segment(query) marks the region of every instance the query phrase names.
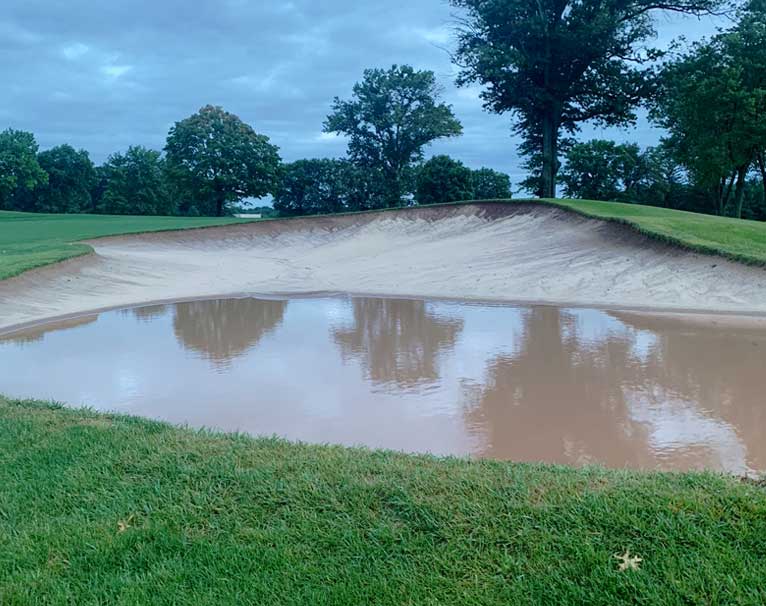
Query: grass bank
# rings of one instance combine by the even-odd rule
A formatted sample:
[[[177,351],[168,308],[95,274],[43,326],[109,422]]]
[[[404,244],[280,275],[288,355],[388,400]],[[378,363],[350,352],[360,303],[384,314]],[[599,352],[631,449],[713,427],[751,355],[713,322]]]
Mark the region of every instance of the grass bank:
[[[754,221],[708,215],[641,205],[587,200],[547,199],[539,202],[556,206],[590,217],[624,224],[647,236],[680,246],[694,251],[717,255],[733,260],[754,265],[766,265],[766,222]]]
[[[766,604],[766,489],[714,474],[659,474],[442,459],[190,431],[151,421],[0,399],[0,604],[412,604]],[[643,558],[637,570],[620,571],[617,555],[629,551]]]
[[[105,236],[157,231],[195,228],[226,224],[243,221],[232,218],[189,218],[181,217],[88,215],[72,214],[43,214],[0,211],[0,280],[17,275],[27,270],[90,253],[90,246],[76,242],[82,240]]]

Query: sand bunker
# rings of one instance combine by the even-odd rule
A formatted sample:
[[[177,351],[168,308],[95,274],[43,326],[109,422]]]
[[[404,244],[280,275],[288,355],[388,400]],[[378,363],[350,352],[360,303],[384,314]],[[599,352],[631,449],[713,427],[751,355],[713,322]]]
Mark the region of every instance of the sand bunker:
[[[266,222],[207,229],[99,239],[91,242],[97,254],[36,271],[0,283],[0,328],[99,309],[155,301],[243,294],[294,294],[328,292],[407,296],[432,296],[505,301],[562,303],[585,306],[669,310],[766,313],[766,271],[657,243],[618,225],[587,219],[560,209],[530,205],[477,204],[457,207],[421,208],[391,212]]]

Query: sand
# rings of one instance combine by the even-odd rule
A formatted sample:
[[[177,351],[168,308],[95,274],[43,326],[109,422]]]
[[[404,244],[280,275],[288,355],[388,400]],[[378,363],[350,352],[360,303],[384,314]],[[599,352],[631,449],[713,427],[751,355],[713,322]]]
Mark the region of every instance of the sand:
[[[232,295],[299,295],[319,292],[545,303],[619,309],[766,315],[766,271],[658,243],[619,225],[585,218],[557,208],[478,204],[467,206],[412,209],[392,212],[274,221],[206,229],[98,239],[91,242],[96,254],[24,274],[0,283],[0,330],[62,316],[73,316],[95,310],[153,302]]]

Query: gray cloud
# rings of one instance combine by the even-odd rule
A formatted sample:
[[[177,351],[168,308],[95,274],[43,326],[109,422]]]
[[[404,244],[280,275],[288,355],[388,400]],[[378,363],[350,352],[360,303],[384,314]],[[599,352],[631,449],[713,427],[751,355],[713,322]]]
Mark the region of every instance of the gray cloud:
[[[5,0],[0,19],[0,77],[5,87],[0,109],[0,128],[11,127],[34,131],[43,149],[64,142],[87,149],[97,162],[133,143],[161,149],[169,127],[207,103],[223,105],[272,138],[286,160],[316,156],[342,156],[345,142],[320,132],[334,96],[347,97],[364,69],[402,63],[433,70],[444,87],[444,95],[464,125],[464,136],[435,144],[428,152],[452,154],[473,167],[486,166],[511,173],[516,181],[521,175],[509,118],[483,112],[477,90],[454,87],[454,69],[445,49],[451,47],[451,9],[444,0],[365,2],[347,0],[268,2],[253,0],[124,0],[117,2],[34,0]],[[683,34],[692,39],[712,32],[721,22],[662,17],[659,24],[661,43]],[[603,135],[650,144],[657,140],[659,133],[644,120],[627,132],[586,129],[583,137]]]

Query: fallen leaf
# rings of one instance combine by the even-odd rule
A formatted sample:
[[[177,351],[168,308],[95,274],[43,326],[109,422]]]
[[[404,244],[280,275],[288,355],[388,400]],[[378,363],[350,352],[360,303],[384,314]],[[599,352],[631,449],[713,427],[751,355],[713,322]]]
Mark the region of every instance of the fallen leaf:
[[[638,570],[641,562],[643,561],[641,557],[637,556],[631,556],[628,549],[624,554],[620,555],[616,554],[613,556],[617,559],[622,560],[618,567],[619,571],[623,572],[630,569],[633,570]]]
[[[134,517],[134,514],[131,514],[126,520],[122,521],[118,521],[118,533],[122,533],[126,531],[127,529],[131,527],[131,523]]]

